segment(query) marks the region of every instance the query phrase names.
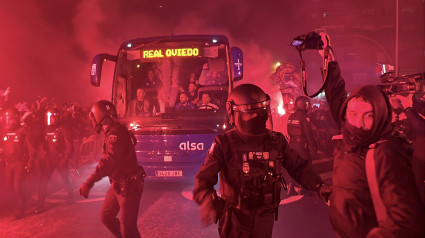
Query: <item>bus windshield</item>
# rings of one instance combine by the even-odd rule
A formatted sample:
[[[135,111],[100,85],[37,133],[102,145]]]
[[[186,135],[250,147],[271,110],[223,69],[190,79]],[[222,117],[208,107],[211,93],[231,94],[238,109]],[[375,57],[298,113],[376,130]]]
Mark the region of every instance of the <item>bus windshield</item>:
[[[113,101],[120,117],[150,117],[165,113],[190,114],[197,110],[216,110],[225,109],[225,104],[228,95],[230,74],[228,65],[229,59],[227,42],[213,42],[205,40],[183,40],[175,41],[160,40],[162,41],[136,42],[122,46],[118,53],[113,89]]]

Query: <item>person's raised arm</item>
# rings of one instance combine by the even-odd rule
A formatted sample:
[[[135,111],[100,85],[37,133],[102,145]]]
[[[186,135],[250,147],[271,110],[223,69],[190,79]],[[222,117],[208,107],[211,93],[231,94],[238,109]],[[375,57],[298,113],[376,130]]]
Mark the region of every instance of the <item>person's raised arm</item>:
[[[326,81],[325,92],[327,101],[330,107],[331,113],[335,122],[340,129],[341,127],[341,122],[339,118],[339,112],[341,107],[343,103],[347,97],[347,92],[345,86],[345,80],[341,75],[339,66],[334,57],[332,49],[330,45],[330,39],[328,35],[321,32],[322,40],[325,44],[323,50],[319,50],[319,54],[321,55],[324,60],[327,70],[326,77],[327,83]]]

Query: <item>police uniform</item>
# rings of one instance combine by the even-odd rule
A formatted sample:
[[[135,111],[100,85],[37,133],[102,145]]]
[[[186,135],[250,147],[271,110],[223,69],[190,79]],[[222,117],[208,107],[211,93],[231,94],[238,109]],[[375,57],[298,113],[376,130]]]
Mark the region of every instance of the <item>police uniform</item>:
[[[311,152],[315,153],[317,151],[310,151],[310,148],[317,148],[316,142],[314,138],[311,126],[310,121],[305,110],[298,109],[294,113],[289,116],[287,124],[287,130],[290,137],[289,146],[297,152],[300,156],[302,158],[311,162]]]
[[[68,130],[63,127],[53,126],[46,127],[45,138],[43,146],[46,155],[40,159],[40,175],[38,195],[38,207],[35,212],[38,213],[43,212],[48,183],[55,169],[57,169],[62,178],[65,188],[68,193],[67,203],[70,204],[74,202],[73,189],[73,185],[69,169],[69,161],[71,158],[73,150],[73,140]]]
[[[111,188],[107,191],[101,212],[101,218],[104,225],[117,237],[141,237],[137,227],[137,223],[139,208],[139,203],[142,195],[144,183],[143,178],[145,174],[142,167],[138,166],[134,145],[136,141],[135,137],[128,131],[126,127],[115,121],[105,132],[105,138],[103,148],[103,155],[94,172],[88,179],[86,183],[90,188],[97,181],[106,176],[110,176]],[[116,216],[120,210],[120,221]]]
[[[13,186],[14,192],[15,192],[17,205],[15,215],[16,219],[22,218],[25,214],[25,200],[23,188],[23,183],[27,173],[26,169],[28,164],[33,164],[33,161],[29,161],[29,141],[24,128],[19,126],[12,129],[7,129],[3,130],[1,137],[3,141],[3,156],[6,163],[6,180],[7,184]]]
[[[275,218],[280,201],[280,193],[282,185],[282,168],[287,169],[291,176],[308,189],[317,190],[322,182],[320,177],[311,171],[306,160],[299,159],[295,152],[289,147],[282,133],[270,131],[264,135],[254,136],[244,136],[235,128],[216,137],[204,163],[196,175],[193,199],[200,205],[214,193],[214,185],[218,182],[217,175],[220,171],[220,191],[221,197],[225,202],[223,214],[218,210],[219,233],[221,237],[271,237]]]

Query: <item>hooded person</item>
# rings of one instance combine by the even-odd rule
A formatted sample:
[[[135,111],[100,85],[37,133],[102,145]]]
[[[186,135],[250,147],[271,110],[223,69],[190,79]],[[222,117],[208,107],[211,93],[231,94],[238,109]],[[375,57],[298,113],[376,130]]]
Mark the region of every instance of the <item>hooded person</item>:
[[[325,87],[326,96],[334,119],[342,134],[342,140],[336,151],[334,161],[333,182],[329,214],[332,227],[337,237],[425,237],[425,207],[421,201],[415,182],[411,164],[412,151],[409,143],[403,138],[397,135],[391,125],[392,112],[388,97],[376,86],[372,85],[364,86],[353,92],[347,97],[344,80],[341,75],[337,61],[331,61],[328,65],[327,83]],[[371,188],[366,175],[367,167],[365,161],[368,151],[373,148],[372,158],[374,162],[378,194],[382,201],[386,218],[378,219],[379,211],[374,204],[371,194],[375,194]]]

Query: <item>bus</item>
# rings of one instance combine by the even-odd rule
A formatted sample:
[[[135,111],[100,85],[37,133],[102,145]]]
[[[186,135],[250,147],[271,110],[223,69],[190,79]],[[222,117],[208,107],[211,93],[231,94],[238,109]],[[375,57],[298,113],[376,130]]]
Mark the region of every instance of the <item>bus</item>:
[[[243,57],[242,50],[237,47],[230,47],[228,37],[221,35],[172,35],[159,37],[142,38],[126,41],[119,47],[117,55],[103,54],[96,55],[92,60],[90,80],[92,85],[100,87],[103,62],[107,60],[115,63],[115,67],[112,86],[112,102],[116,107],[121,122],[127,126],[137,139],[136,152],[139,164],[143,166],[147,174],[146,179],[153,180],[177,181],[193,179],[203,162],[216,135],[221,133],[229,128],[226,107],[227,98],[233,87],[233,82],[241,80],[243,76]],[[209,102],[210,106],[202,106],[203,97],[206,93],[205,102]],[[184,103],[187,96],[191,102],[189,106]]]

